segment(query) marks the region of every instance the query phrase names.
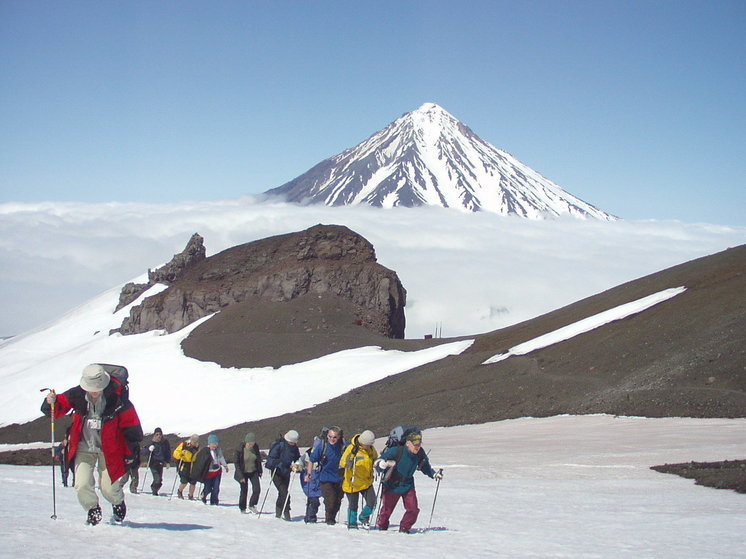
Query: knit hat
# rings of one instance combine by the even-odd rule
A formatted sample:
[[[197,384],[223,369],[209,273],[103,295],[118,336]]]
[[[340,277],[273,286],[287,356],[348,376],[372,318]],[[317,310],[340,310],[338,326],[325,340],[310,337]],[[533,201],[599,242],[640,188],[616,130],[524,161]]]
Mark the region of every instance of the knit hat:
[[[210,434],[208,437],[208,445],[213,444],[218,444],[219,442],[218,436],[214,434]]]
[[[422,439],[422,435],[419,433],[413,432],[408,435],[406,440],[416,444],[417,443],[421,443]]]
[[[373,432],[369,430],[365,430],[360,434],[358,438],[358,442],[362,445],[373,445],[375,441],[375,436]]]
[[[194,434],[190,436],[189,442],[194,445],[198,445],[200,439],[198,434]]]
[[[245,443],[247,443],[252,444],[256,442],[256,437],[254,433],[250,432],[246,434],[244,439]]]
[[[297,443],[299,439],[299,433],[295,430],[290,430],[284,435],[284,439],[288,442],[297,444]]]
[[[102,392],[110,382],[110,376],[100,364],[90,364],[83,369],[80,385],[86,392]]]
[[[163,432],[161,428],[160,427],[156,427],[154,431],[154,435],[157,434],[163,435]]]

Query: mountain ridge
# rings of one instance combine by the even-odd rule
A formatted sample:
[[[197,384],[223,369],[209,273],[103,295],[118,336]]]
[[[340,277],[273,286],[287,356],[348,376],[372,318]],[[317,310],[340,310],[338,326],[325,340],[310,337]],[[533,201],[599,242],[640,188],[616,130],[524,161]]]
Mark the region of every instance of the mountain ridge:
[[[366,204],[383,207],[432,205],[471,211],[485,211],[534,219],[567,215],[579,218],[612,221],[616,218],[567,192],[506,152],[491,145],[437,104],[425,103],[417,109],[402,116],[357,145],[322,161],[301,175],[279,187],[268,190],[264,194],[284,197],[287,201],[305,204],[321,203],[331,206]]]

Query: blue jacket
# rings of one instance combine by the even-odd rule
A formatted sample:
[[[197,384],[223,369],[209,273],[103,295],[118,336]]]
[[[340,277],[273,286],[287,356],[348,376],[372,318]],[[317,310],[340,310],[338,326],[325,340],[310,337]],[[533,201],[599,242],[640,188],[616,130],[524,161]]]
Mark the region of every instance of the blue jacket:
[[[291,469],[290,468],[292,463],[299,459],[300,455],[298,447],[289,444],[284,440],[280,440],[271,447],[264,466],[269,470],[273,470],[273,475],[285,478],[289,478]]]
[[[309,461],[319,465],[320,469],[319,479],[321,483],[329,482],[334,483],[342,483],[342,478],[339,472],[339,465],[341,457],[345,447],[344,441],[340,438],[335,444],[331,444],[327,441],[322,441],[321,444],[315,445],[310,454]]]
[[[306,469],[305,466],[311,450],[310,448],[303,456],[301,460],[301,475],[299,475],[300,483],[304,493],[308,497],[322,497],[320,486],[319,476],[320,472],[316,469],[312,469],[310,481],[308,482],[305,481],[305,473]]]
[[[406,493],[414,488],[414,474],[417,469],[432,479],[435,473],[430,464],[424,449],[420,448],[417,454],[412,454],[405,445],[387,448],[381,453],[380,458],[386,460],[395,460],[396,464],[392,470],[384,479],[383,485],[386,490],[398,494],[402,494]]]

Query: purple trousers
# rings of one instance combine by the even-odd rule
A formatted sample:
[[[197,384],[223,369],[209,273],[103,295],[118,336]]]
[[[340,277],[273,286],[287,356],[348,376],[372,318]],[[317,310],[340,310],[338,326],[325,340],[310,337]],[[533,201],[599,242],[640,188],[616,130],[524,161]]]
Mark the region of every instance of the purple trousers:
[[[387,530],[389,526],[389,519],[396,505],[401,497],[404,505],[405,512],[400,522],[399,530],[403,532],[408,532],[416,522],[420,511],[418,507],[418,499],[414,488],[403,494],[399,494],[389,491],[384,487],[382,490],[382,500],[381,509],[377,521],[377,527],[381,530]]]

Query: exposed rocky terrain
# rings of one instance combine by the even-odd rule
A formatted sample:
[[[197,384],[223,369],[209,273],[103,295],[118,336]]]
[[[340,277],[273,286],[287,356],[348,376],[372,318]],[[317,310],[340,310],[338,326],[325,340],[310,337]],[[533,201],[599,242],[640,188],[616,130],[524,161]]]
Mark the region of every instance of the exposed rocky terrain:
[[[681,464],[668,464],[652,467],[653,470],[665,473],[675,474],[686,478],[695,480],[695,484],[720,489],[729,489],[741,493],[746,493],[746,460],[727,460],[716,462],[692,462]]]
[[[125,335],[157,330],[176,331],[199,319],[237,304],[251,305],[261,301],[286,302],[307,294],[338,297],[344,301],[351,321],[387,337],[404,338],[406,292],[395,273],[377,263],[374,248],[366,239],[346,227],[335,225],[318,225],[301,232],[272,237],[237,246],[205,258],[201,238],[193,237],[186,249],[165,267],[149,274],[149,284],[165,283],[169,288],[133,307],[118,331]],[[127,285],[122,300],[131,301],[139,286]]]
[[[290,427],[300,430],[303,445],[324,425],[339,424],[350,434],[368,427],[381,436],[397,423],[415,424],[423,428],[485,422],[527,416],[598,413],[655,417],[746,417],[746,248],[741,246],[641,278],[513,327],[471,337],[476,342],[464,353],[361,387],[315,407],[261,421],[242,424],[218,432],[225,447],[237,445],[247,430],[256,432],[263,447]],[[351,320],[352,307],[335,295],[307,293],[284,305],[264,299],[233,306],[194,331],[183,343],[186,354],[228,366],[275,366],[300,361],[343,348],[374,344],[407,351],[452,340],[405,340],[388,338]],[[687,291],[644,312],[549,347],[489,365],[481,365],[486,359],[515,345],[597,313],[671,287],[685,286]],[[0,428],[0,442],[33,442],[48,437],[49,421],[42,418],[25,425]],[[48,461],[48,452],[0,453],[0,462]],[[746,470],[739,467],[734,473],[731,468],[711,467],[715,477],[736,476],[739,487]],[[712,458],[738,460],[740,456]]]

